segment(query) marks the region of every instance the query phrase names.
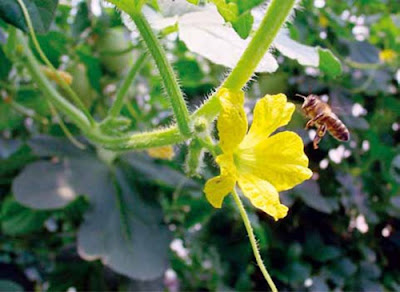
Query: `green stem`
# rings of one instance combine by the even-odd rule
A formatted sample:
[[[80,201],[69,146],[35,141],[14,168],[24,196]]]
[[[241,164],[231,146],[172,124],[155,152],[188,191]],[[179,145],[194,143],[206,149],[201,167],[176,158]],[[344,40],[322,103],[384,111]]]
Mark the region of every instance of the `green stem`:
[[[97,125],[91,125],[86,116],[73,105],[59,94],[42,72],[38,63],[27,45],[22,33],[18,32],[16,35],[17,40],[21,45],[25,59],[25,64],[33,79],[37,84],[40,89],[48,99],[82,130],[83,134],[96,143],[107,149],[118,151],[135,150],[168,145],[180,143],[186,140],[180,133],[176,127],[153,131],[128,135],[120,137],[109,136],[102,133]]]
[[[54,73],[58,81],[61,86],[78,106],[86,116],[90,123],[94,125],[94,121],[89,112],[83,103],[77,95],[72,89],[65,81],[60,75],[52,64],[48,59],[42,50],[36,36],[31,20],[30,16],[26,7],[22,0],[17,0],[19,4],[24,15],[25,20],[34,45],[40,57],[44,62]]]
[[[154,59],[159,71],[172,106],[176,119],[178,127],[183,136],[190,137],[191,133],[189,122],[189,113],[181,90],[178,84],[176,77],[170,64],[166,57],[165,52],[144,16],[139,12],[133,12],[135,13],[130,13],[130,15],[147,46],[151,54]]]
[[[18,103],[13,100],[11,100],[10,104],[14,109],[20,113],[29,117],[47,126],[48,122],[47,118],[43,117],[38,114],[33,110],[25,107],[22,105]]]
[[[272,0],[269,5],[266,13],[261,23],[240,59],[236,67],[231,72],[221,87],[227,88],[233,91],[241,90],[252,76],[259,63],[270,47],[272,43],[294,6],[296,0]],[[216,116],[219,112],[218,100],[215,93],[208,99],[206,103],[193,114],[194,117],[203,116]]]
[[[109,111],[109,116],[112,118],[116,118],[119,114],[123,107],[124,103],[124,98],[132,82],[144,63],[147,57],[147,53],[143,53],[137,60],[129,71],[117,93],[116,98],[114,102]]]
[[[295,0],[274,0],[269,4],[265,15],[260,25],[246,49],[242,55],[238,63],[224,82],[223,87],[230,89],[233,91],[237,91],[242,89],[251,77],[257,66],[268,50],[279,31],[290,13],[295,3]]]
[[[55,106],[63,111],[69,118],[75,122],[77,126],[83,130],[84,132],[89,130],[91,126],[90,122],[86,116],[72,104],[61,96],[55,89],[50,82],[44,75],[38,63],[30,49],[24,37],[21,32],[17,32],[16,37],[17,41],[20,45],[23,51],[25,58],[26,59],[24,63],[29,71],[32,77],[36,82],[38,86]]]
[[[66,136],[70,141],[70,142],[78,148],[82,150],[86,149],[86,146],[77,140],[73,135],[65,124],[55,108],[51,103],[52,102],[48,102],[52,115],[56,118],[59,125],[62,130]]]
[[[240,214],[244,223],[246,230],[248,234],[254,255],[256,259],[258,265],[264,277],[268,283],[270,287],[273,292],[277,292],[278,291],[264,264],[261,257],[260,252],[258,248],[256,239],[249,219],[245,209],[241,200],[238,194],[237,193],[235,187],[232,192],[233,197],[239,209]]]

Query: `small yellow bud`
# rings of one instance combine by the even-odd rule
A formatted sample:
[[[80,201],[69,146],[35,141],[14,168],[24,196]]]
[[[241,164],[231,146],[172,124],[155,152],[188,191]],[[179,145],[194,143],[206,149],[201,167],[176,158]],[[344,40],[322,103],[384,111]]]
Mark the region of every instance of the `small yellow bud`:
[[[321,14],[320,16],[319,14],[319,23],[321,27],[326,28],[328,26],[329,22],[328,18],[325,16]]]
[[[50,79],[56,82],[56,83],[60,85],[60,83],[57,76],[53,70],[45,66],[42,66],[41,69],[44,74]],[[59,70],[57,70],[58,73],[60,77],[61,78],[69,85],[71,85],[73,80],[72,76],[67,72]]]
[[[394,60],[397,56],[396,52],[390,49],[385,49],[379,52],[379,57],[382,62],[390,62]]]
[[[172,160],[175,154],[174,151],[173,146],[169,145],[168,146],[164,146],[160,147],[152,148],[146,150],[149,156],[160,159]]]

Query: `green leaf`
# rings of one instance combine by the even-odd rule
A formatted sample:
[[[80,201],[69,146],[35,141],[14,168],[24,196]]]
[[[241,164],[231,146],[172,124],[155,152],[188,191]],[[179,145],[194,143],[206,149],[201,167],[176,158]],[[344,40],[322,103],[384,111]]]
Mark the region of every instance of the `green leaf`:
[[[17,176],[12,185],[12,189],[17,201],[24,205],[37,209],[52,209],[64,207],[80,195],[86,195],[89,200],[90,207],[78,232],[78,250],[81,257],[87,260],[101,259],[108,266],[115,271],[131,278],[143,280],[150,280],[160,277],[166,269],[169,238],[169,231],[163,223],[161,209],[144,202],[129,183],[120,169],[112,171],[91,152],[77,150],[81,154],[69,156],[66,148],[62,146],[67,140],[48,137],[44,140],[36,139],[35,143],[30,142],[35,151],[47,155],[54,153],[65,153],[59,157],[57,162],[43,161],[35,162],[29,165]],[[46,145],[50,146],[49,150],[45,150]]]
[[[48,212],[32,210],[21,205],[17,202],[10,198],[3,202],[1,210],[1,223],[2,233],[13,236],[17,235],[26,234],[41,230],[45,221],[50,215]]]
[[[198,5],[200,1],[201,0],[188,0],[186,1],[192,4],[197,5]]]
[[[31,18],[33,26],[36,32],[42,34],[47,32],[54,17],[56,9],[58,4],[58,0],[23,0],[26,6]],[[16,0],[0,0],[0,18],[13,25],[27,32],[28,30],[25,20],[20,6]]]
[[[319,59],[319,69],[323,72],[328,76],[334,78],[338,76],[342,73],[342,66],[338,58],[334,56],[332,52],[329,50],[318,47]]]
[[[74,21],[71,27],[72,33],[73,36],[78,37],[84,30],[90,26],[89,11],[88,7],[86,2],[80,2],[78,6],[78,10],[75,17]]]
[[[239,13],[243,13],[248,11],[266,1],[264,0],[236,0],[233,2],[236,2],[239,9]]]
[[[379,52],[378,48],[371,44],[365,41],[361,42],[355,41],[348,44],[350,52],[350,56],[349,56],[351,60],[359,63],[368,64],[376,64],[380,62],[379,57]]]
[[[126,161],[138,175],[137,176],[138,179],[152,181],[159,184],[170,188],[175,189],[179,187],[193,189],[201,189],[200,185],[193,180],[188,178],[181,173],[166,166],[160,165],[150,158],[143,155],[133,153],[129,153],[122,157],[122,161]]]
[[[233,27],[237,33],[242,39],[246,39],[249,35],[252,29],[253,21],[254,21],[253,17],[249,11],[240,15],[236,20],[232,22]]]
[[[0,291],[5,291],[20,292],[24,291],[24,288],[17,283],[13,282],[14,281],[4,280],[0,280]]]
[[[12,63],[11,62],[6,56],[4,52],[2,47],[0,47],[0,65],[1,63],[0,70],[0,79],[3,80],[7,80],[7,78],[12,67]]]
[[[66,34],[58,31],[51,31],[44,35],[40,35],[37,37],[40,45],[44,53],[53,65],[57,68],[60,64],[60,57],[63,55],[68,55],[68,38]],[[34,51],[36,56],[40,61],[40,58],[35,49]]]
[[[390,173],[392,177],[396,182],[400,184],[400,155],[397,155],[393,160],[390,167]]]
[[[228,22],[231,22],[236,20],[239,14],[238,8],[236,3],[230,2],[231,3],[226,3],[226,0],[213,0],[210,2],[213,2],[217,7],[218,11],[223,18]]]
[[[14,179],[12,187],[14,195],[18,202],[28,207],[42,210],[63,208],[75,199],[80,195],[88,195],[97,190],[97,187],[101,188],[101,186],[96,185],[99,181],[104,180],[109,176],[108,170],[105,165],[95,158],[83,153],[80,158],[64,158],[55,163],[44,161],[35,162],[29,165]]]
[[[316,181],[312,180],[309,180],[296,187],[293,191],[295,194],[303,200],[306,205],[314,209],[324,213],[330,214],[334,210],[338,209],[338,204],[327,199],[321,194],[320,188]]]
[[[79,254],[85,259],[90,260],[101,258],[112,269],[122,274],[135,279],[146,280],[155,279],[162,276],[167,266],[167,256],[169,240],[169,231],[163,223],[161,211],[158,207],[150,206],[142,200],[129,184],[121,170],[117,169],[116,174],[117,183],[120,189],[120,198],[116,196],[111,177],[105,179],[91,198],[91,207],[78,233],[78,246]],[[126,210],[121,214],[122,207]]]

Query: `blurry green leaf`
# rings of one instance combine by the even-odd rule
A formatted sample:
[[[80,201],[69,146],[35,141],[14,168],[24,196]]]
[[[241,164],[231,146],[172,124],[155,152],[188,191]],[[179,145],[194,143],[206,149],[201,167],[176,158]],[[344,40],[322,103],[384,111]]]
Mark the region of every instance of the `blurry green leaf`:
[[[28,143],[28,144],[33,151],[33,153],[40,157],[50,157],[54,156],[61,157],[74,157],[79,158],[83,152],[77,148],[71,143],[67,140],[44,135],[39,135],[32,138]]]
[[[40,33],[44,33],[48,30],[53,19],[54,18],[56,9],[58,4],[58,0],[23,0],[26,6],[31,18],[33,26],[36,32]],[[24,17],[20,6],[17,1],[13,0],[2,0],[0,3],[0,18],[13,25],[27,32],[28,31]]]
[[[129,153],[121,157],[122,160],[127,162],[138,175],[137,178],[139,179],[153,181],[158,184],[174,189],[180,187],[182,188],[197,189],[201,188],[200,185],[193,180],[187,177],[183,174],[166,166],[160,165],[150,158],[143,155],[138,154],[134,153]]]
[[[236,2],[239,9],[239,12],[242,13],[248,11],[266,1],[264,0],[234,0],[234,2]]]
[[[353,61],[360,63],[374,64],[379,63],[379,51],[376,47],[365,41],[363,42],[362,42],[355,41],[348,44],[350,51],[350,59]]]
[[[352,276],[353,275],[354,275],[357,270],[357,267],[350,259],[346,258],[342,258],[342,259],[337,260],[333,263],[330,266],[330,271],[331,271],[333,275],[343,278],[347,278]]]
[[[400,184],[400,155],[397,155],[393,160],[390,167],[390,173],[393,178],[396,182]]]
[[[51,272],[48,278],[49,282],[49,287],[47,291],[67,291],[69,287],[73,287],[80,291],[106,291],[111,290],[105,285],[106,280],[104,278],[103,268],[97,263],[92,263],[81,260],[78,257],[70,259],[71,256],[62,255],[58,255],[55,268]]]
[[[249,11],[240,15],[236,20],[232,22],[232,25],[235,30],[242,39],[246,39],[249,35],[252,29],[253,21],[254,21],[253,17]]]
[[[21,141],[20,140],[10,139],[5,139],[1,137],[0,138],[0,159],[6,159],[14,153],[19,149],[21,145]]]
[[[315,292],[330,291],[329,287],[327,283],[326,279],[320,276],[314,276],[316,277],[312,277],[312,284],[310,288],[309,287],[309,291]]]
[[[337,202],[336,204],[332,201],[328,200],[321,194],[319,185],[316,181],[312,180],[308,180],[298,186],[293,190],[297,196],[301,198],[304,202],[308,206],[321,212],[330,214],[332,211],[338,208]]]
[[[46,56],[55,67],[58,67],[60,64],[60,59],[62,55],[68,55],[68,47],[69,43],[68,40],[68,36],[64,33],[57,31],[51,31],[44,35],[37,35],[38,41],[42,49]],[[39,60],[41,60],[35,49],[34,52]]]
[[[0,47],[0,65],[1,63],[0,70],[0,80],[6,80],[11,69],[12,68],[12,64],[6,56],[3,51],[3,49],[4,48]]]
[[[45,210],[50,209],[63,208],[72,201],[79,195],[88,195],[103,187],[101,181],[106,179],[109,175],[107,167],[98,160],[87,155],[82,154],[79,158],[62,158],[57,162],[38,161],[27,166],[13,181],[12,190],[17,201],[24,205],[32,208]]]
[[[397,197],[392,197],[390,200],[391,204],[396,208],[400,209],[400,196],[395,196]]]
[[[6,280],[0,280],[0,291],[16,292],[20,292],[24,291],[23,287],[16,283],[12,281]]]
[[[312,255],[315,260],[322,262],[326,262],[337,258],[341,255],[341,251],[338,247],[325,245],[326,246],[322,246],[314,251],[313,255]]]
[[[86,51],[82,49],[77,52],[77,54],[82,62],[86,65],[86,73],[91,85],[96,91],[100,93],[101,92],[101,88],[100,81],[102,76],[102,72],[99,59],[95,57],[92,55],[93,53],[89,51]],[[78,94],[82,94],[79,91]]]
[[[290,283],[292,285],[300,284],[304,283],[305,280],[310,277],[311,270],[311,266],[309,264],[300,262],[292,262],[284,268],[284,269],[281,276],[280,275],[280,280],[286,283]]]
[[[21,205],[12,199],[10,198],[3,202],[1,209],[1,227],[4,234],[15,236],[15,235],[28,234],[42,229],[43,225],[46,220],[50,215],[48,212],[32,210]]]
[[[174,69],[178,72],[178,76],[180,76],[180,81],[183,87],[194,88],[198,87],[200,85],[199,83],[203,80],[204,76],[204,75],[197,61],[195,60],[186,60],[182,59],[177,61],[174,65]]]
[[[164,277],[161,277],[156,279],[148,281],[134,280],[129,281],[128,287],[127,291],[164,291],[165,287],[164,282]]]
[[[197,5],[199,4],[200,0],[187,0],[188,2],[192,4]]]
[[[7,43],[7,37],[3,29],[0,27],[0,44],[3,45]]]
[[[366,261],[362,261],[360,265],[360,274],[362,274],[362,276],[371,279],[377,279],[380,277],[381,273],[381,271],[379,267],[374,263],[373,263]]]
[[[30,147],[22,146],[17,151],[13,153],[6,159],[0,159],[0,174],[1,176],[5,176],[13,173],[17,170],[18,170],[28,163],[34,160],[34,157],[31,152],[29,148]]]
[[[80,2],[78,5],[78,9],[73,23],[72,24],[71,28],[73,36],[78,37],[84,30],[90,26],[89,11],[88,7],[86,2]]]
[[[338,76],[342,73],[342,66],[338,58],[335,56],[333,54],[330,50],[318,47],[319,59],[319,69],[323,72],[328,76],[334,78]]]

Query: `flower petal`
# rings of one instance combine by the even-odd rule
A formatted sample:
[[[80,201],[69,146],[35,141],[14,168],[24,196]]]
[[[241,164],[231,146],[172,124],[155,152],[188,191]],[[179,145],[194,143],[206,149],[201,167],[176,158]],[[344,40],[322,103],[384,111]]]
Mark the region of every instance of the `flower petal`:
[[[221,208],[223,200],[224,200],[225,196],[229,194],[233,189],[236,181],[233,177],[225,175],[220,175],[222,176],[217,176],[210,179],[206,182],[204,190],[207,199],[213,207],[217,208]]]
[[[254,206],[262,210],[271,216],[276,220],[283,218],[287,215],[288,208],[280,203],[278,191],[275,188],[275,187],[268,182],[257,177],[251,174],[244,174],[239,176],[238,182],[241,189],[243,193],[251,202]]]
[[[261,139],[267,137],[280,127],[286,125],[290,120],[295,108],[294,104],[287,102],[287,97],[283,94],[278,94],[276,95],[267,95],[258,101],[255,107],[254,111],[254,115],[253,122],[248,134],[245,138],[242,144],[244,148],[250,147],[255,144]]]
[[[224,88],[222,88],[218,93],[221,105],[221,111],[218,120],[217,125],[219,136],[220,142],[220,146],[224,153],[232,153],[243,139],[247,131],[248,126],[247,121],[246,115],[243,107],[244,101],[244,94],[242,91],[238,92],[232,92]]]
[[[250,148],[240,148],[236,154],[237,160],[238,172],[251,173],[269,182],[279,191],[287,190],[304,181],[312,176],[312,172],[308,167],[308,159],[304,152],[304,146],[300,137],[295,132],[285,131],[259,141],[259,143]]]

